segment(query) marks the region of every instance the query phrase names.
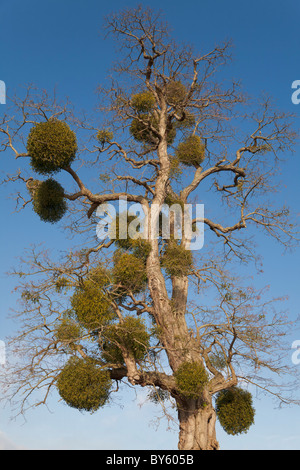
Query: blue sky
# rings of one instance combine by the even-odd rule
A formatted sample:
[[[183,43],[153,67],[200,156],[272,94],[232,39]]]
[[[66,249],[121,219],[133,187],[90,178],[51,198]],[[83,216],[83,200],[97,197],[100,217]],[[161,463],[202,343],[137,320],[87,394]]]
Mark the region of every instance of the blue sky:
[[[78,109],[90,109],[94,106],[95,89],[105,78],[114,56],[114,45],[100,35],[104,15],[121,8],[135,6],[137,2],[116,0],[112,2],[89,0],[43,0],[0,0],[0,48],[1,52],[0,79],[6,82],[8,93],[31,82],[49,91],[56,87],[60,97],[68,96]],[[279,108],[296,114],[296,125],[300,115],[300,107],[291,103],[292,81],[300,79],[299,60],[300,36],[299,20],[300,8],[299,0],[270,0],[246,2],[234,0],[193,0],[180,1],[154,0],[144,4],[164,11],[177,40],[183,40],[205,50],[230,37],[233,43],[233,61],[226,73],[242,81],[244,90],[255,97],[265,92],[274,97]],[[177,445],[176,432],[166,432],[167,423],[163,421],[157,430],[150,422],[160,412],[152,405],[144,403],[144,392],[139,390],[136,397],[134,392],[127,390],[123,400],[92,416],[79,413],[57,403],[54,395],[48,408],[38,409],[26,416],[26,421],[20,418],[10,422],[10,408],[0,409],[0,448],[39,449],[133,449],[175,449]],[[17,259],[30,244],[42,242],[54,249],[67,246],[62,233],[55,227],[42,225],[28,210],[14,215],[14,202],[6,196],[14,188],[0,187],[2,227],[1,233],[0,296],[0,340],[12,333],[15,325],[6,317],[9,310],[15,306],[16,296],[11,292],[15,285],[13,279],[7,277],[6,272],[16,265]],[[254,401],[257,411],[256,422],[247,435],[235,438],[229,437],[218,428],[218,436],[223,449],[300,449],[300,408],[274,409],[272,402],[262,399]],[[300,302],[299,283],[299,251],[283,255],[276,244],[259,236],[260,250],[264,258],[264,271],[259,282],[270,285],[274,295],[289,295],[288,306],[292,319],[298,315]],[[282,198],[295,212],[299,212],[299,151],[298,147],[296,153],[285,164],[282,171]],[[12,171],[16,163],[1,155],[1,171]],[[0,119],[5,109],[4,105],[0,105]],[[300,332],[296,332],[292,339],[300,339]]]

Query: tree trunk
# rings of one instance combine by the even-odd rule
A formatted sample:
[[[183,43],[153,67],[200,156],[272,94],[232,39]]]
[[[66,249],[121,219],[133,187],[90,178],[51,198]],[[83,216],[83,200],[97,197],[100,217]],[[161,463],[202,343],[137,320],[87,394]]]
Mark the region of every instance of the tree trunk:
[[[199,400],[182,400],[178,401],[177,400],[179,425],[180,428],[178,450],[219,450],[219,444],[216,438],[215,423],[216,425],[216,416],[215,411],[211,404],[204,406],[199,404]]]

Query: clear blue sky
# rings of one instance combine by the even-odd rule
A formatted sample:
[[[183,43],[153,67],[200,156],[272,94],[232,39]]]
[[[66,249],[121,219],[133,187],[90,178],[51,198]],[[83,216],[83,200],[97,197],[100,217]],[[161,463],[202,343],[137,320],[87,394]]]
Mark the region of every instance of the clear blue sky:
[[[29,83],[51,90],[56,86],[60,96],[68,96],[78,109],[92,109],[97,84],[103,81],[114,57],[112,42],[104,41],[100,33],[103,17],[113,10],[137,5],[134,1],[64,0],[1,0],[0,7],[1,28],[0,33],[0,79],[5,81],[9,92]],[[276,98],[278,107],[289,112],[295,112],[300,124],[300,108],[291,103],[291,82],[300,79],[299,57],[300,43],[300,30],[299,25],[300,5],[298,0],[271,0],[244,2],[240,0],[184,0],[154,0],[142,4],[164,10],[176,38],[191,43],[204,50],[228,38],[232,39],[234,60],[230,69],[232,77],[240,79],[246,91],[255,97],[264,91]],[[0,450],[9,448],[44,449],[156,449],[177,449],[177,433],[166,431],[166,423],[162,423],[157,430],[150,422],[158,411],[151,405],[138,406],[144,401],[143,391],[138,391],[137,399],[130,391],[120,403],[128,406],[114,405],[92,416],[82,414],[52,400],[50,409],[38,409],[26,416],[26,423],[22,418],[9,422],[10,409],[0,409]],[[8,188],[0,187],[2,228],[1,227],[0,340],[12,333],[14,326],[7,318],[8,310],[15,305],[16,296],[11,293],[15,282],[4,274],[16,264],[16,260],[30,244],[42,242],[54,249],[65,246],[63,235],[54,227],[45,226],[27,210],[19,214],[13,214],[14,204],[7,196]],[[236,438],[228,437],[218,428],[222,449],[300,449],[300,408],[273,409],[272,401],[255,400],[257,412],[256,423],[247,435]],[[293,319],[299,312],[300,299],[299,278],[299,252],[282,256],[279,246],[260,237],[260,250],[264,258],[264,270],[260,282],[271,286],[274,295],[289,295],[288,308]],[[296,154],[286,164],[282,172],[282,198],[295,212],[299,212],[299,184],[300,168],[298,147]],[[1,156],[1,171],[9,171],[13,164]],[[0,104],[0,118],[6,109]],[[300,332],[295,332],[293,339],[300,339]]]

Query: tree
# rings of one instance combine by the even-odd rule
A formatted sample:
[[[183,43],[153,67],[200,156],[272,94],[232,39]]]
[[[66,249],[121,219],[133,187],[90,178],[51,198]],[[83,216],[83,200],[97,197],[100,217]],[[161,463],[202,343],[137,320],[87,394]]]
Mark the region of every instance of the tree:
[[[15,273],[21,278],[22,331],[11,342],[22,359],[12,365],[8,391],[11,397],[20,395],[22,412],[37,391],[37,404],[45,403],[52,388],[56,387],[62,399],[73,408],[93,412],[105,405],[121,382],[149,388],[149,397],[156,402],[171,401],[177,412],[179,427],[179,449],[219,450],[215,427],[217,417],[227,433],[236,434],[247,431],[253,422],[255,413],[250,392],[244,388],[256,386],[283,401],[292,401],[273,378],[289,371],[280,354],[283,336],[288,332],[289,320],[274,308],[276,299],[268,299],[265,289],[258,292],[235,274],[236,261],[246,264],[257,260],[252,241],[254,230],[257,226],[288,248],[297,240],[289,209],[272,206],[268,196],[274,192],[280,154],[292,150],[295,137],[289,115],[275,110],[269,97],[261,100],[254,109],[234,81],[227,88],[217,82],[218,70],[230,60],[230,44],[226,43],[199,55],[189,46],[180,46],[171,39],[167,26],[153,10],[139,7],[112,15],[106,19],[106,29],[117,39],[123,53],[115,68],[110,88],[99,87],[99,117],[76,116],[69,102],[61,104],[56,99],[29,86],[25,98],[11,97],[12,109],[1,121],[2,151],[24,161],[23,168],[5,178],[7,182],[22,183],[26,188],[17,192],[17,200],[23,209],[30,205],[43,222],[54,223],[70,218],[68,229],[87,245],[54,260],[45,252],[34,249]],[[191,233],[185,226],[179,227],[176,214],[194,201],[204,203],[209,216],[190,216],[194,236],[202,225],[207,228],[204,248],[191,251]],[[101,216],[107,224],[107,211],[116,207],[113,236],[100,241],[95,235]],[[146,230],[134,209],[136,204],[147,216]],[[135,237],[120,236],[128,227],[134,227]],[[122,211],[117,202],[126,200],[129,205]],[[152,230],[157,227],[159,236],[154,237]],[[163,215],[162,207],[173,209]]]

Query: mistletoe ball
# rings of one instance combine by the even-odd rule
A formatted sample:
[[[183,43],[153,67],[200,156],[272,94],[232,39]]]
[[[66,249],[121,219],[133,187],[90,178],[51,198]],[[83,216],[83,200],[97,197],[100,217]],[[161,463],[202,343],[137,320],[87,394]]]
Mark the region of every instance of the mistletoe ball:
[[[64,215],[67,209],[67,205],[64,196],[64,190],[62,186],[56,181],[51,178],[47,180],[42,182],[37,185],[35,190],[33,194],[33,207],[34,211],[38,214],[41,220],[45,222],[55,223],[59,221]]]
[[[109,372],[100,368],[92,359],[81,359],[73,356],[67,363],[60,373],[57,380],[57,387],[60,397],[71,407],[79,410],[93,412],[104,406],[108,399],[112,383]]]
[[[27,151],[31,158],[31,166],[38,174],[46,174],[58,172],[60,170],[69,166],[75,158],[77,149],[77,142],[75,134],[65,122],[53,119],[43,122],[37,123],[30,131],[27,142]]]
[[[227,434],[234,435],[246,433],[254,422],[255,411],[252,405],[252,398],[251,393],[238,387],[232,387],[232,388],[219,392],[216,399],[216,412],[221,425]]]

